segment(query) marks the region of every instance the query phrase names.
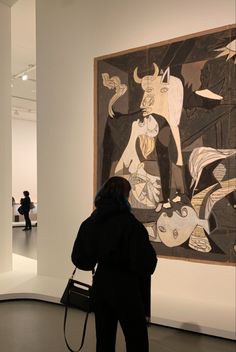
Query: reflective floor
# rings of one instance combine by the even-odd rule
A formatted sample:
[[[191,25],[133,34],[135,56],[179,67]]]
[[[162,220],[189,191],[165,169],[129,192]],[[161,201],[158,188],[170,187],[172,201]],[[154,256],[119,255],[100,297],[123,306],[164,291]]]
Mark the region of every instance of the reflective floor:
[[[37,227],[32,227],[31,231],[22,231],[24,227],[13,227],[12,231],[13,235],[13,253],[33,259],[37,259]]]
[[[0,302],[0,352],[64,352],[68,351],[65,345],[63,337],[63,327],[64,307],[56,304],[30,300],[20,300],[14,301]],[[149,329],[150,352],[236,352],[236,345],[234,341],[199,334],[165,327],[152,325]],[[68,318],[68,338],[74,349],[78,348],[80,341],[84,318],[84,313],[77,310],[70,310]],[[95,352],[95,338],[94,317],[92,313],[89,318],[83,352]],[[123,336],[120,330],[118,330],[116,352],[125,352],[125,346]],[[137,352],[143,351],[133,351]]]
[[[63,340],[63,322],[64,310],[63,306],[40,301],[28,300],[18,300],[14,301],[0,301],[0,352],[63,352],[68,351]],[[236,345],[235,341],[180,330],[152,324],[149,330],[150,352],[236,352]],[[22,231],[23,227],[15,227],[13,230],[13,252],[22,256],[37,259],[37,227],[33,227],[31,231]],[[72,344],[74,349],[78,349],[83,323],[84,316],[82,312],[75,310],[69,311],[68,332],[68,337]],[[92,313],[89,318],[85,343],[83,350],[85,352],[95,352],[95,338],[94,317]],[[121,352],[125,351],[125,346],[122,332],[118,329],[117,344],[116,352]]]

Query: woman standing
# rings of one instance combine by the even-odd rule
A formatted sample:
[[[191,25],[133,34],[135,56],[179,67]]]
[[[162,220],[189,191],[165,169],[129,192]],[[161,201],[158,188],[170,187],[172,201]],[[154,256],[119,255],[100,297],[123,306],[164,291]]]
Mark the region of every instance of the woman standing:
[[[147,325],[147,317],[150,317],[150,278],[155,269],[157,261],[155,252],[149,240],[145,227],[132,215],[128,201],[129,194],[131,187],[128,181],[121,177],[111,177],[104,185],[98,193],[95,199],[95,211],[81,225],[72,252],[72,262],[81,270],[92,270],[97,264],[97,269],[94,277],[93,292],[93,299],[95,316],[97,344],[96,352],[115,352],[117,325],[119,321],[125,337],[127,352],[149,352]]]
[[[28,191],[24,191],[23,193],[24,197],[23,199],[22,197],[20,201],[22,210],[25,220],[25,229],[24,227],[23,231],[31,230],[32,226],[31,225],[31,221],[29,216],[31,200],[29,196],[29,192]]]

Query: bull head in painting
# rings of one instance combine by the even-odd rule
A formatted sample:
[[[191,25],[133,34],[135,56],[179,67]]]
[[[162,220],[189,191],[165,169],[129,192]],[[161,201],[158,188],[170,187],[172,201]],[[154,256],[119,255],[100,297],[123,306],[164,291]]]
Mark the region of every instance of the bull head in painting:
[[[183,102],[183,85],[180,79],[174,76],[170,75],[170,68],[168,67],[164,72],[159,75],[159,69],[156,63],[153,63],[154,69],[155,70],[153,75],[148,75],[141,78],[138,75],[138,67],[135,68],[133,76],[136,83],[141,84],[141,86],[144,91],[144,93],[140,107],[143,111],[143,115],[146,116],[152,113],[158,114],[164,117],[168,121],[170,125],[178,125],[180,120],[182,110]]]

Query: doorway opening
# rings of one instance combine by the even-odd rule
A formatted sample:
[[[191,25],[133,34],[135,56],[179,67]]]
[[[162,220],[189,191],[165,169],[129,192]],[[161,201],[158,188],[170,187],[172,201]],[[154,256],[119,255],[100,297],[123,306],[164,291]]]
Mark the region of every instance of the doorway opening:
[[[12,203],[13,267],[16,262],[18,269],[21,264],[25,267],[26,262],[28,267],[29,263],[34,271],[37,266],[37,211],[38,207],[37,196],[37,156],[36,93],[36,51],[35,0],[19,0],[11,7],[12,61],[11,101],[12,107]],[[23,231],[26,225],[24,215],[21,215],[18,211],[24,191],[28,191],[31,201],[34,205],[30,210],[29,215],[32,226],[32,230],[28,225],[26,231]]]

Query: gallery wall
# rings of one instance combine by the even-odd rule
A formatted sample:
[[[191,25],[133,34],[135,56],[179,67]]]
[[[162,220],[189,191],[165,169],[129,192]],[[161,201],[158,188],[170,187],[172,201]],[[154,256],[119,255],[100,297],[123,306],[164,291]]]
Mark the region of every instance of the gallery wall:
[[[168,0],[164,2],[153,0],[142,1],[138,0],[107,1],[103,0],[73,1],[39,0],[36,6],[37,62],[38,144],[38,201],[40,205],[38,216],[38,275],[67,278],[72,270],[70,258],[71,249],[80,223],[89,215],[93,208],[94,102],[94,78],[93,65],[95,57],[149,44],[209,29],[235,23],[235,0],[223,1],[219,0],[195,1],[191,0],[175,1]],[[158,266],[152,281],[152,321],[193,330],[232,338],[235,327],[235,267],[214,265],[165,259],[160,258]]]
[[[10,8],[0,3],[0,78],[1,76],[0,85],[0,171],[0,244],[0,272],[3,272],[11,270],[12,264],[12,260],[11,256],[12,250],[11,221],[11,112],[10,89],[11,73],[11,52],[10,54],[11,46],[11,25]]]
[[[36,121],[26,120],[22,115],[21,119],[13,118],[12,121],[12,194],[14,197],[16,202],[19,202],[21,197],[23,196],[22,192],[25,190],[29,190],[32,201],[37,202],[37,155],[36,142],[37,144],[36,135]]]

